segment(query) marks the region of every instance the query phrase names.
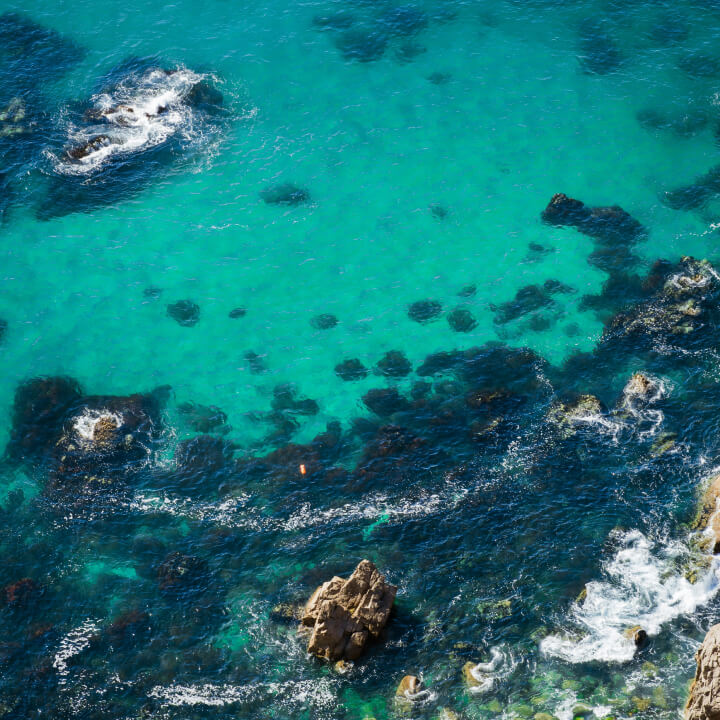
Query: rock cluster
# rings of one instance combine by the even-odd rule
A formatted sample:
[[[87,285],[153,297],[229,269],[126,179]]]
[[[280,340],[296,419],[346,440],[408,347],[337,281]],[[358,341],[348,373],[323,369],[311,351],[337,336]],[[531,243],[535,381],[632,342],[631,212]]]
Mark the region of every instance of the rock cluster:
[[[684,716],[686,720],[714,720],[720,717],[720,625],[715,625],[709,630],[704,641],[696,655],[697,667],[695,678],[691,686],[689,698],[686,705]]]
[[[354,660],[360,656],[369,640],[377,637],[387,623],[397,590],[396,586],[388,584],[372,562],[363,559],[347,580],[336,576],[316,589],[305,607],[301,628],[312,628],[307,651],[325,659],[336,661],[341,659]]]

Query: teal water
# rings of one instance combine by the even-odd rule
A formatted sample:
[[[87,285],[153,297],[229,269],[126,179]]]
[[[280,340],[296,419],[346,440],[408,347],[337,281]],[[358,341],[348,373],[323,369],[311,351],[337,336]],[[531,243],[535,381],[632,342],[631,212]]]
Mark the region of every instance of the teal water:
[[[117,4],[81,0],[70,8],[32,2],[0,9],[21,12],[83,50],[61,60],[20,50],[20,67],[8,65],[3,103],[20,94],[38,112],[21,152],[6,141],[0,316],[8,324],[1,344],[0,443],[10,440],[18,384],[38,376],[70,376],[90,395],[123,395],[171,386],[150,462],[126,493],[108,492],[99,509],[49,492],[48,469],[41,461],[7,462],[0,489],[6,514],[4,586],[30,576],[45,588],[42,608],[21,622],[5,607],[2,704],[6,717],[389,717],[401,713],[391,698],[403,673],[423,674],[434,695],[410,715],[435,718],[444,706],[470,717],[530,717],[540,711],[568,720],[582,701],[599,717],[678,714],[701,632],[716,616],[714,567],[693,586],[683,576],[695,491],[717,462],[715,337],[597,351],[606,319],[635,297],[626,277],[587,262],[597,244],[574,228],[549,226],[539,216],[554,193],[563,192],[592,206],[621,205],[649,231],[632,248],[637,263],[619,269],[645,275],[659,257],[675,263],[684,255],[715,261],[720,202],[674,210],[664,193],[694,182],[717,164],[719,7],[694,3],[431,2],[400,6],[423,19],[412,34],[389,33],[383,56],[366,63],[344,57],[337,46],[345,31],[324,28],[317,19],[339,13],[357,28],[386,28],[391,2],[226,3]],[[70,140],[74,103],[97,94],[100,79],[129,57],[152,57],[157,66],[201,72],[223,95],[222,112],[209,120],[197,112],[172,158],[140,156],[135,175],[116,177],[109,168],[100,205],[82,206],[95,181],[90,172],[72,193],[54,195],[63,150]],[[293,628],[272,619],[277,602],[298,602],[334,572],[345,573],[368,555],[402,591],[388,641],[344,677],[306,657]],[[184,403],[220,407],[224,427],[211,429],[238,464],[204,469],[192,482],[175,477],[177,444],[198,434]],[[158,591],[156,566],[173,550],[204,558],[219,581],[194,617]],[[428,454],[418,458],[400,442],[392,465],[361,480],[333,483],[324,472],[332,465],[351,473],[388,422],[424,438]],[[532,361],[487,360],[488,377],[417,371],[430,353],[481,347],[490,342],[532,350]],[[500,409],[505,425],[496,440],[468,440],[465,394],[495,382],[522,397],[518,407]],[[598,394],[605,417],[549,449],[547,410],[569,391]],[[652,373],[664,388],[659,405],[636,426],[609,413],[632,371]],[[377,419],[361,399],[372,388],[394,386],[407,397],[418,380],[436,382],[426,405]],[[294,471],[311,450],[288,449],[250,470],[251,461],[289,443],[308,443],[330,425],[338,446],[304,482]],[[495,321],[520,289],[556,279],[573,289],[504,324]],[[487,693],[468,692],[460,672],[465,661],[488,660],[496,647],[504,658]],[[152,629],[113,642],[90,640],[129,609],[150,613]],[[587,35],[610,37],[620,60],[593,74],[579,59]],[[285,181],[307,190],[310,200],[290,207],[267,204],[260,192]],[[415,369],[404,378],[385,378],[372,368],[390,350],[401,350]],[[635,656],[611,632],[646,622],[654,641]],[[187,298],[200,306],[199,321],[189,328],[168,317],[167,305]],[[600,293],[609,276],[629,287],[598,313],[582,298]],[[427,298],[441,302],[443,314],[426,324],[408,318],[409,304]],[[358,381],[342,381],[334,367],[349,357],[359,359],[370,372]],[[317,406],[282,410],[276,389],[286,385]],[[597,582],[597,612],[572,609],[583,584]],[[470,311],[477,324],[468,332],[455,332],[447,318],[457,307]],[[679,436],[667,454],[651,447],[666,431]],[[334,314],[338,324],[323,330],[310,322],[320,314]],[[571,630],[599,644],[566,645]]]

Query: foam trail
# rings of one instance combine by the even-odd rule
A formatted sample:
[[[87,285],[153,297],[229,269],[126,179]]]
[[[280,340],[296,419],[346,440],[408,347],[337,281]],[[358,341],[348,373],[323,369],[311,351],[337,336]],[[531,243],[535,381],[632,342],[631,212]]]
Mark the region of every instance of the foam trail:
[[[718,564],[713,560],[711,568],[693,585],[674,566],[674,561],[687,554],[688,550],[681,542],[654,543],[639,531],[635,530],[620,535],[620,547],[603,569],[604,580],[587,583],[587,596],[582,604],[576,603],[570,612],[570,622],[577,630],[573,633],[550,635],[542,641],[540,647],[543,653],[573,663],[596,661],[622,663],[632,659],[636,649],[632,641],[624,636],[624,630],[639,625],[651,636],[658,634],[665,624],[677,617],[689,614],[712,598],[718,590]]]

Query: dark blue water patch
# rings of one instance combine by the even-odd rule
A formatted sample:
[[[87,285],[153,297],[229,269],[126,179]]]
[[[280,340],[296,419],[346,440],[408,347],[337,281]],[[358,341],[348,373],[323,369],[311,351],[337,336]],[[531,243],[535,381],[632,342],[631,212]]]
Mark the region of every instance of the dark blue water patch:
[[[613,38],[607,28],[605,23],[598,19],[587,19],[581,23],[578,33],[578,59],[584,72],[591,74],[604,75],[618,70],[622,62],[622,57]]]
[[[6,91],[13,92],[23,91],[63,76],[84,58],[86,51],[73,41],[54,30],[40,25],[27,16],[14,12],[5,12],[0,17],[0,71]]]

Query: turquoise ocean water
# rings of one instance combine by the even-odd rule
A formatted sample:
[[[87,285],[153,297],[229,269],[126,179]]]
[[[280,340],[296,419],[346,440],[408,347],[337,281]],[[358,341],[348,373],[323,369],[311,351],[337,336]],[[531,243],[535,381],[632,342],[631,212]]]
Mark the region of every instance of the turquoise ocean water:
[[[656,260],[692,256],[716,262],[720,203],[675,210],[664,193],[696,181],[717,164],[720,91],[720,7],[712,3],[526,2],[229,2],[117,3],[80,1],[73,4],[1,3],[79,50],[55,57],[23,47],[6,64],[2,102],[26,96],[28,111],[21,158],[4,137],[6,199],[0,247],[0,318],[7,323],[0,347],[0,444],[12,435],[14,397],[19,384],[39,376],[72,376],[88,395],[126,395],[171,386],[151,470],[112,511],[71,510],[47,490],[47,473],[39,464],[6,462],[0,481],[7,563],[3,586],[29,576],[45,589],[40,608],[19,620],[8,602],[2,623],[13,629],[0,650],[4,717],[308,717],[438,717],[443,706],[469,717],[677,716],[697,642],[716,615],[712,566],[693,586],[683,575],[695,491],[717,461],[713,397],[718,394],[714,340],[699,348],[598,356],[592,372],[562,364],[579,353],[592,357],[611,311],[597,312],[582,298],[600,293],[609,273],[587,260],[597,247],[587,234],[543,223],[539,214],[558,191],[595,206],[620,205],[648,229],[620,269],[644,276]],[[426,441],[434,453],[421,472],[396,477],[394,471],[340,488],[314,478],[288,480],[272,463],[244,476],[208,468],[202,488],[173,484],[177,444],[198,434],[184,409],[187,403],[221,408],[224,427],[210,431],[246,464],[288,443],[307,443],[330,425],[345,444],[330,463],[351,472],[379,425],[436,427],[452,402],[427,409],[429,419],[375,418],[362,399],[371,388],[394,387],[407,397],[416,382],[442,380],[416,371],[430,353],[476,348],[492,342],[533,351],[537,360],[532,399],[493,448],[456,452],[456,431]],[[75,193],[53,195],[76,104],[96,96],[103,77],[130,57],[201,73],[224,96],[219,116],[186,118],[179,158],[139,160],[137,173],[115,179],[110,167],[97,206],[82,206],[94,173],[76,179]],[[277,603],[298,602],[335,571],[345,573],[367,555],[401,588],[390,639],[345,676],[306,657],[292,627],[272,620]],[[608,409],[637,369],[659,376],[667,404],[638,431],[600,422],[571,450],[534,456],[545,440],[546,409],[566,390],[597,394]],[[189,618],[157,589],[155,566],[172,550],[203,558],[222,585],[196,616]],[[552,280],[568,285],[536,311],[497,321],[520,290]],[[130,633],[115,650],[99,637],[113,619],[131,610],[149,613],[151,629]],[[396,708],[391,695],[404,673],[422,674],[431,692],[417,708]],[[461,666],[499,656],[488,692],[469,692]],[[643,656],[633,655],[612,633],[645,623],[654,639]],[[289,206],[264,203],[262,191],[283,182],[307,190],[307,201]],[[402,351],[415,370],[397,379],[372,371],[386,352]],[[168,316],[167,306],[182,299],[199,305],[199,321],[185,327]],[[430,322],[413,322],[407,308],[422,299],[440,302],[443,311]],[[362,380],[344,381],[334,367],[354,357],[370,371]],[[358,44],[383,51],[366,63],[342,54],[343,41]],[[468,332],[456,332],[447,318],[460,307],[477,322]],[[285,387],[317,405],[282,409],[278,398]],[[574,597],[590,581],[591,609],[573,605]],[[670,453],[649,449],[672,431]],[[312,320],[325,313],[338,319],[329,329]],[[465,398],[465,386],[431,391]]]

